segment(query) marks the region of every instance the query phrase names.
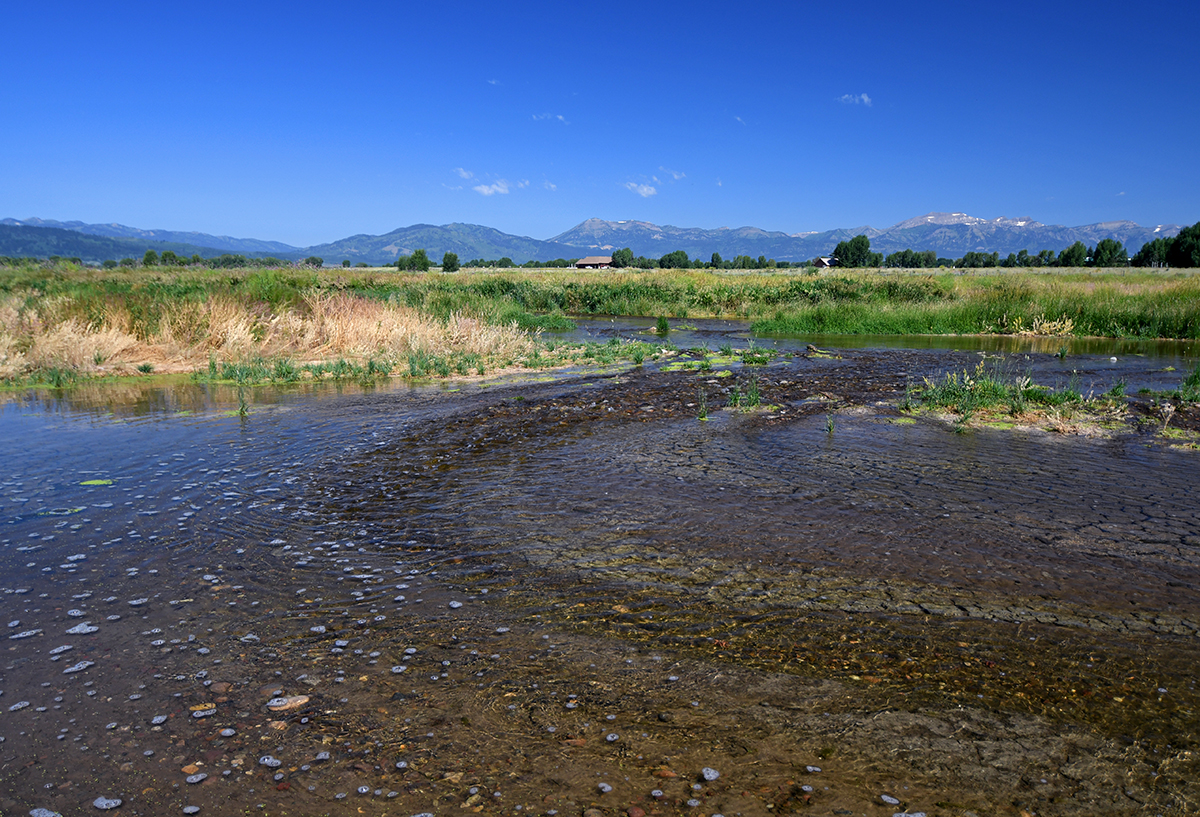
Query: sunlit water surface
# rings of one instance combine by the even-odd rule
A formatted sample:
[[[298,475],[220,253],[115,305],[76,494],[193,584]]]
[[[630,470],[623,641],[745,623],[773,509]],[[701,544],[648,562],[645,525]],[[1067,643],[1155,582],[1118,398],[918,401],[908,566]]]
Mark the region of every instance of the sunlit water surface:
[[[418,813],[577,814],[587,808],[669,814],[864,813],[996,813],[1186,813],[1196,805],[1196,640],[1200,617],[1200,508],[1194,490],[1198,454],[1125,434],[1102,440],[1012,429],[956,434],[930,417],[910,423],[872,403],[769,416],[717,411],[698,421],[691,386],[654,393],[655,376],[629,371],[458,386],[256,390],[244,417],[236,393],[187,384],[31,394],[0,406],[0,612],[6,626],[0,685],[0,811],[87,813],[120,798],[122,813],[414,814]],[[1030,349],[1019,365],[1051,378],[1082,369],[1102,392],[1118,378],[1166,389],[1187,355],[1061,358]],[[904,361],[897,383],[962,366],[964,359],[934,350]],[[764,369],[764,379],[802,381],[812,363],[798,359]]]

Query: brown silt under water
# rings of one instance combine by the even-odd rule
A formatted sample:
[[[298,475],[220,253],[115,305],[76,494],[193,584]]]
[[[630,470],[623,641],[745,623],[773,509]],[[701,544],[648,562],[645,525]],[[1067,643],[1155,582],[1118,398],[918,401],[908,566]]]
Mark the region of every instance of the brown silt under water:
[[[1200,663],[1200,515],[1196,409],[1135,395],[1102,416],[957,418],[903,407],[912,384],[975,367],[974,353],[866,349],[786,354],[755,368],[726,362],[565,373],[451,387],[258,391],[248,415],[238,417],[236,396],[189,384],[112,399],[101,390],[30,397],[1,407],[0,613],[7,624],[0,667],[0,812],[88,813],[120,800],[116,815],[225,814],[893,815],[1182,815],[1200,810],[1196,668]],[[1105,391],[1115,376],[1164,388],[1180,379],[1147,360],[1120,372],[1074,360],[1085,387]],[[1035,377],[1053,376],[1053,355],[1024,356]]]

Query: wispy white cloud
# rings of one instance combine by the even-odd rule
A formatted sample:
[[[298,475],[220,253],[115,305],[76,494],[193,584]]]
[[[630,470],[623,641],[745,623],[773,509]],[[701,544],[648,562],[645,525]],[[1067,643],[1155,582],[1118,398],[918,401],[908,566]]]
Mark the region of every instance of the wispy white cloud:
[[[686,177],[686,174],[682,172],[668,169],[660,165],[660,171],[671,176],[673,180],[677,181]]]
[[[1126,194],[1125,190],[1120,192],[1116,195],[1119,196],[1125,196]]]
[[[472,172],[468,171],[461,167],[458,167],[453,170],[457,175],[464,179],[471,179],[475,176]]]
[[[653,196],[658,192],[656,188],[647,184],[640,184],[633,182],[627,182],[624,186],[631,191],[636,193],[640,196],[646,198]]]
[[[499,80],[494,79],[490,79],[486,82],[491,85],[498,85],[500,84]]]
[[[548,190],[553,191],[557,190],[557,185],[547,180],[543,182],[543,187]]]
[[[734,119],[745,126],[746,122],[739,116],[735,116]]]
[[[478,185],[472,188],[474,190],[485,196],[490,196],[496,194],[508,194],[511,185],[505,180],[501,179],[490,185],[484,184]]]
[[[722,187],[723,185],[721,179],[717,179],[716,184],[718,187]]]
[[[558,121],[563,124],[570,124],[563,115],[559,114],[544,113],[540,114],[535,114],[531,116],[535,121],[548,120]]]
[[[516,188],[527,188],[530,184],[529,180],[522,180],[516,184]]]
[[[861,104],[867,107],[872,107],[872,99],[865,93],[856,95],[852,94],[845,94],[836,100],[844,104],[849,104],[856,105]]]

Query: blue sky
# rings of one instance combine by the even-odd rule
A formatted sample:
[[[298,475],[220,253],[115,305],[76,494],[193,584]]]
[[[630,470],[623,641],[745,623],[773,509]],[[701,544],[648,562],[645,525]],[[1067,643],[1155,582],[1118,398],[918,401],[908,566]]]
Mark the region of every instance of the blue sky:
[[[1145,225],[1200,222],[1200,48],[1200,5],[1189,3],[923,2],[757,3],[608,2],[583,8],[561,3],[62,2],[49,0],[6,7],[0,139],[0,217],[80,220],[278,240],[302,246],[419,223],[469,222],[544,240],[592,216],[695,227],[752,226],[791,232],[869,225],[880,228],[932,211],[959,211],[986,218],[1023,216],[1071,226],[1125,218]]]

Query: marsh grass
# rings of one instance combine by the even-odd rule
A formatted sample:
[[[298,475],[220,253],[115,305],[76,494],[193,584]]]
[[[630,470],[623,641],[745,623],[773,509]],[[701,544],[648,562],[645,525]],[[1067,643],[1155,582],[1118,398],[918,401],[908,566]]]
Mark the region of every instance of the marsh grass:
[[[1104,393],[1083,395],[1079,375],[1073,371],[1065,387],[1054,388],[1034,383],[1028,374],[1018,374],[1007,368],[1003,362],[980,362],[972,371],[948,372],[939,380],[925,378],[923,387],[917,388],[910,395],[906,389],[905,403],[911,406],[915,400],[930,408],[949,410],[957,415],[953,427],[956,432],[967,431],[976,415],[986,415],[993,420],[996,412],[1003,410],[1013,418],[1035,419],[1040,416],[1046,418],[1052,430],[1075,431],[1074,418],[1080,412],[1092,425],[1118,420],[1125,410],[1125,381],[1119,380]]]
[[[466,273],[452,276],[380,271],[142,269],[92,270],[61,264],[0,268],[0,378],[16,383],[134,373],[136,365],[150,363],[156,373],[190,371],[261,358],[270,362],[274,379],[313,376],[307,366],[343,359],[368,368],[370,359],[393,364],[393,372],[410,371],[409,354],[419,351],[417,368],[427,375],[491,370],[510,364],[562,365],[583,360],[654,359],[678,352],[660,335],[657,344],[605,350],[576,346],[535,354],[537,334],[573,327],[570,315],[695,316],[751,319],[755,332],[888,334],[1009,332],[1129,337],[1200,338],[1200,276],[1175,271],[951,274],[843,271],[814,274],[729,274],[700,271],[612,272],[526,271]],[[296,372],[273,371],[276,360],[288,361]],[[754,365],[765,352],[754,351],[744,363]]]
[[[1189,374],[1184,377],[1179,388],[1174,391],[1169,393],[1171,397],[1182,402],[1195,403],[1200,402],[1200,364],[1197,364]]]
[[[9,295],[0,300],[0,377],[15,382],[39,382],[37,372],[70,371],[80,378],[116,373],[199,371],[210,379],[225,379],[237,382],[293,382],[307,376],[331,374],[294,362],[345,359],[364,370],[355,377],[381,377],[382,367],[415,352],[428,358],[427,372],[443,377],[457,369],[495,368],[500,360],[522,359],[538,347],[530,335],[514,325],[495,325],[459,312],[435,319],[412,308],[341,292],[309,291],[297,294],[268,277],[246,288],[255,298],[244,302],[226,291],[195,298],[192,292],[154,304],[153,309],[139,307],[137,296],[126,301],[104,297],[81,304],[68,295]]]

